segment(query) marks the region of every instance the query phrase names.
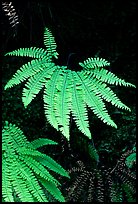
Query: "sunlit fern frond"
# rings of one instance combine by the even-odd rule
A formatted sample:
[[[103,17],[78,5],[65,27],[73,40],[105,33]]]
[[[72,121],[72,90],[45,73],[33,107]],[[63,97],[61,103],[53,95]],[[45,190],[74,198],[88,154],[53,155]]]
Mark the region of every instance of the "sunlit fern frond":
[[[29,57],[36,58],[40,59],[38,58],[43,59],[48,58],[47,53],[47,51],[46,50],[42,48],[31,47],[29,48],[21,48],[11,52],[6,53],[5,56],[14,56]]]
[[[40,90],[44,88],[44,96],[43,94],[45,116],[49,122],[55,129],[60,131],[69,141],[70,139],[70,117],[71,113],[79,130],[86,136],[91,139],[91,133],[89,127],[88,111],[87,107],[89,107],[96,116],[102,121],[108,125],[117,128],[117,126],[109,114],[106,108],[104,100],[105,101],[109,102],[113,105],[124,110],[130,111],[130,108],[123,103],[121,101],[113,91],[108,85],[109,84],[128,86],[135,87],[133,84],[126,82],[118,77],[114,74],[103,67],[110,66],[110,63],[104,59],[100,58],[89,58],[82,63],[78,63],[83,67],[83,71],[74,71],[67,69],[67,66],[60,66],[55,64],[53,57],[57,58],[56,44],[53,36],[51,32],[48,28],[45,28],[44,33],[44,43],[47,48],[47,50],[40,48],[33,47],[29,48],[21,48],[15,51],[7,53],[6,55],[10,55],[31,57],[36,58],[22,66],[13,76],[11,80],[6,84],[5,89],[10,88],[26,80],[25,88],[23,88],[23,93],[22,100],[25,107],[27,107],[40,91]]]
[[[44,194],[44,189],[48,191],[55,199],[61,202],[65,201],[65,200],[59,188],[61,185],[57,179],[51,174],[53,171],[60,175],[65,177],[69,177],[68,173],[63,169],[63,167],[50,157],[44,154],[36,149],[44,145],[58,144],[53,141],[48,139],[43,138],[35,140],[31,142],[28,142],[22,131],[14,125],[10,124],[7,121],[2,131],[2,196],[5,202],[16,202],[15,197],[17,197],[19,201],[24,202],[36,202],[34,201],[43,202],[49,202],[49,198]],[[13,196],[14,193],[16,196]]]
[[[55,56],[53,57],[58,58],[58,54],[56,50],[57,46],[54,38],[51,32],[48,28],[45,28],[44,33],[44,45],[45,45],[50,56]]]
[[[81,61],[79,64],[80,65],[85,69],[90,71],[92,69],[102,67],[111,65],[109,64],[111,63],[102,58],[96,57],[98,58],[89,58],[82,63]]]

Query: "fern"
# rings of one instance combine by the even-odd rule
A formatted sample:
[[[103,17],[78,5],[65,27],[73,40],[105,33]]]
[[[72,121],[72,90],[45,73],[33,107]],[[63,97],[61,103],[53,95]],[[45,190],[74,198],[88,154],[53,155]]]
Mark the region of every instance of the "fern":
[[[66,195],[68,202],[74,201],[75,202],[90,202],[95,203],[100,202],[104,203],[119,202],[135,202],[136,188],[136,178],[133,176],[132,178],[132,169],[130,172],[127,167],[128,166],[125,166],[117,168],[120,164],[118,163],[112,170],[103,168],[103,166],[100,166],[96,168],[92,168],[88,169],[88,167],[86,167],[82,161],[79,161],[77,167],[73,167],[67,171],[70,173],[71,181],[66,188]],[[123,154],[119,161],[122,161],[122,158],[125,158]]]
[[[84,135],[91,139],[91,133],[89,129],[89,124],[87,106],[89,107],[98,118],[108,125],[117,128],[117,126],[108,113],[105,105],[104,100],[119,108],[130,111],[130,108],[125,105],[117,96],[106,84],[111,84],[135,87],[135,85],[129,83],[124,80],[119,78],[114,74],[103,68],[110,65],[110,63],[104,59],[98,57],[96,58],[89,58],[83,62],[79,62],[80,66],[83,68],[82,71],[72,71],[67,69],[67,66],[59,66],[54,63],[53,58],[58,58],[58,54],[56,50],[57,46],[54,38],[51,32],[48,28],[45,28],[44,33],[44,44],[47,49],[38,48],[34,47],[28,48],[21,48],[17,50],[7,53],[6,55],[17,56],[22,56],[35,58],[21,67],[13,76],[11,80],[6,84],[5,89],[10,88],[26,80],[28,80],[25,85],[25,88],[23,88],[23,92],[22,99],[24,106],[27,107],[40,91],[40,90],[44,88],[44,93],[43,97],[45,114],[49,122],[56,130],[60,130],[63,135],[69,140],[70,138],[69,126],[70,114],[72,114],[78,128]]]
[[[43,138],[35,140],[31,142],[28,142],[22,131],[14,125],[10,124],[7,121],[2,131],[2,197],[5,202],[16,202],[15,196],[22,202],[49,202],[49,198],[45,194],[43,188],[49,192],[55,199],[61,202],[65,201],[65,200],[59,188],[60,184],[58,180],[52,176],[51,171],[55,172],[62,176],[69,177],[68,173],[55,161],[50,157],[38,151],[37,148],[38,148],[44,145],[57,144],[57,143],[51,140]]]
[[[18,16],[14,7],[12,4],[12,2],[2,2],[2,8],[4,11],[6,16],[8,16],[10,25],[12,26],[10,27],[14,27],[18,24],[19,24]]]
[[[95,169],[89,170],[85,167],[82,161],[78,161],[78,167],[72,167],[69,171],[72,179],[72,175],[74,174],[74,178],[75,178],[69,187],[68,186],[66,190],[67,194],[67,198],[69,202],[71,201],[78,202],[76,201],[85,202],[104,202],[104,187],[103,176],[100,170],[99,169]]]

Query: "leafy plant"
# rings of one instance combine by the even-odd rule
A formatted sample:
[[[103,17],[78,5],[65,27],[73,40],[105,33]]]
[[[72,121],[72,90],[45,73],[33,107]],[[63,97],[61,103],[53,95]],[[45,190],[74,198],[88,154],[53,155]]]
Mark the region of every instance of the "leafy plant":
[[[119,108],[131,111],[126,105],[122,103],[115,93],[106,84],[111,84],[135,87],[135,85],[129,83],[124,80],[119,78],[114,74],[104,68],[105,66],[109,66],[111,64],[104,59],[98,57],[96,58],[89,58],[82,63],[81,61],[79,64],[83,69],[82,71],[72,71],[66,68],[68,66],[60,66],[55,64],[53,58],[58,58],[58,54],[56,50],[56,45],[55,40],[51,32],[48,28],[45,28],[44,33],[44,44],[47,48],[47,50],[40,48],[33,47],[29,48],[21,48],[17,50],[7,53],[6,55],[17,56],[23,56],[35,58],[29,62],[23,65],[13,76],[11,80],[9,80],[5,87],[5,90],[14,86],[28,79],[23,89],[22,100],[25,107],[27,107],[40,91],[44,87],[44,97],[43,95],[45,114],[49,122],[56,130],[60,130],[65,137],[69,140],[70,138],[69,126],[70,114],[71,113],[75,121],[77,126],[81,132],[89,138],[91,138],[91,133],[89,129],[88,117],[87,112],[87,106],[92,110],[95,115],[105,123],[113,127],[117,128],[117,126],[110,116],[103,101],[104,100]]]
[[[72,180],[73,177],[74,178],[76,179],[72,181],[70,186],[66,188],[67,198],[68,201],[78,202],[76,201],[85,202],[104,202],[104,186],[103,175],[101,174],[101,170],[96,169],[88,170],[88,169],[81,160],[77,162],[78,166],[77,167],[73,167],[67,171],[69,171]],[[84,193],[85,191],[85,195]]]
[[[70,174],[71,179],[70,180],[70,184],[67,184],[66,191],[66,199],[70,202],[95,202],[93,203],[100,202],[106,203],[115,202],[135,202],[136,188],[135,184],[136,180],[136,176],[134,175],[132,170],[129,169],[125,163],[126,153],[121,156],[121,157],[118,161],[116,166],[114,168],[110,169],[109,167],[107,170],[104,166],[100,166],[96,168],[90,168],[86,167],[84,163],[81,161],[77,162],[78,166],[70,168],[68,171]]]
[[[28,141],[21,130],[16,126],[11,124],[6,121],[6,123],[2,131],[2,197],[5,202],[14,202],[18,201],[25,202],[47,202],[51,200],[51,196],[55,199],[61,202],[65,201],[65,200],[59,188],[60,184],[58,180],[51,174],[51,170],[52,171],[60,175],[65,177],[69,177],[68,173],[55,161],[50,157],[48,155],[44,154],[37,150],[40,147],[47,145],[56,145],[57,143],[51,140],[44,138],[40,138],[35,140],[31,142]],[[47,191],[47,195],[43,192]]]

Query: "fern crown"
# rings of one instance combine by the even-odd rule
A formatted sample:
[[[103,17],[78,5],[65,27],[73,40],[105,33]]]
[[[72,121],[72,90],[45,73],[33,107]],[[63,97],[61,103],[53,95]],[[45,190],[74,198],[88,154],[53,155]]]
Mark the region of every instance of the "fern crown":
[[[72,71],[66,68],[68,66],[59,66],[54,63],[53,58],[58,58],[58,54],[56,50],[57,46],[54,38],[51,32],[48,28],[45,28],[44,33],[44,45],[48,48],[46,49],[33,47],[29,48],[21,48],[17,50],[7,53],[6,55],[17,56],[26,56],[34,59],[29,62],[20,67],[20,68],[6,84],[5,89],[10,88],[26,80],[25,87],[23,88],[22,99],[24,106],[27,107],[40,91],[44,87],[44,93],[43,97],[45,114],[49,122],[55,129],[60,130],[65,137],[69,140],[70,136],[69,127],[70,114],[72,114],[77,126],[81,132],[89,138],[91,138],[91,133],[89,129],[87,106],[91,109],[96,116],[105,123],[113,127],[117,128],[117,126],[110,116],[105,106],[104,100],[110,103],[118,108],[124,109],[130,111],[130,108],[120,101],[120,100],[117,96],[108,85],[109,84],[120,85],[128,87],[134,87],[136,86],[125,81],[106,69],[105,68],[111,64],[104,59],[98,57],[94,58],[89,58],[83,62],[79,62],[79,64],[83,69],[80,71]]]

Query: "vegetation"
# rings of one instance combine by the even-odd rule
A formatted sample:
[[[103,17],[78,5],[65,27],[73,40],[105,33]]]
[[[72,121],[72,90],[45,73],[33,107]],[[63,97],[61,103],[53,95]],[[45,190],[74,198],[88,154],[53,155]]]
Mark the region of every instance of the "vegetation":
[[[30,1],[26,4],[9,2],[2,2],[2,38],[2,52],[3,56],[2,73],[2,151],[2,202],[91,202],[95,203],[100,202],[106,203],[115,202],[136,202],[136,127],[135,86],[135,20],[134,16],[135,10],[135,4],[134,0],[128,3],[102,2],[92,1],[88,3],[82,1],[65,3],[49,1],[43,3]],[[43,44],[40,43],[43,35]]]
[[[69,177],[67,172],[56,162],[50,157],[38,151],[37,149],[45,145],[53,145],[58,144],[51,140],[44,138],[37,139],[31,142],[28,142],[22,131],[14,125],[10,124],[6,121],[6,123],[2,131],[2,190],[2,194],[4,202],[15,202],[19,201],[24,202],[46,202],[51,201],[51,194],[55,199],[61,202],[65,201],[64,198],[59,189],[60,184],[57,179],[54,178],[49,171],[53,171],[65,177]],[[50,195],[46,196],[43,189],[49,193]]]
[[[14,86],[24,81],[29,78],[25,85],[25,88],[23,88],[22,99],[24,106],[27,107],[40,91],[44,87],[44,97],[43,95],[45,114],[51,125],[56,129],[61,131],[64,136],[69,140],[70,136],[69,129],[70,112],[71,113],[80,131],[89,138],[91,139],[91,133],[89,129],[88,118],[86,106],[90,108],[99,119],[111,126],[117,128],[116,124],[113,121],[110,117],[106,109],[103,99],[115,106],[119,108],[125,109],[130,111],[130,108],[123,104],[113,91],[108,87],[107,87],[106,83],[111,84],[135,87],[133,84],[126,82],[118,77],[114,74],[102,68],[111,64],[104,59],[100,58],[89,58],[82,63],[78,63],[85,69],[79,72],[72,71],[67,69],[67,66],[62,66],[56,65],[52,59],[53,57],[57,58],[58,54],[56,50],[56,44],[51,32],[48,28],[45,28],[44,35],[44,43],[47,48],[47,50],[40,48],[33,47],[29,48],[21,48],[17,50],[7,53],[6,55],[14,56],[31,57],[36,59],[29,62],[21,67],[13,76],[11,80],[9,80],[5,87],[5,90]]]

